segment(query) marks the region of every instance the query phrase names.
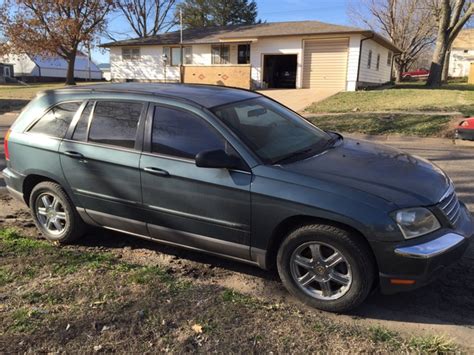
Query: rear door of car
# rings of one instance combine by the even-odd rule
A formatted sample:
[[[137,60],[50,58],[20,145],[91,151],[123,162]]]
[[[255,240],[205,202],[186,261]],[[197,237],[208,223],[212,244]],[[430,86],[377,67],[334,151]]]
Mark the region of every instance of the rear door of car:
[[[148,228],[151,237],[173,243],[182,244],[195,248],[245,259],[250,258],[250,186],[252,178],[250,171],[207,168],[196,167],[194,156],[201,151],[221,149],[238,157],[236,151],[212,125],[198,111],[165,104],[150,105],[145,131],[144,150],[141,158],[140,165],[144,206],[147,212]]]
[[[73,122],[66,139],[62,142],[59,151],[63,172],[73,192],[80,202],[81,206],[94,221],[100,225],[139,234],[147,234],[146,227],[140,207],[142,202],[140,180],[139,163],[142,146],[144,115],[148,104],[140,101],[131,101],[116,99],[90,100],[85,103],[81,114],[76,117],[77,122]]]

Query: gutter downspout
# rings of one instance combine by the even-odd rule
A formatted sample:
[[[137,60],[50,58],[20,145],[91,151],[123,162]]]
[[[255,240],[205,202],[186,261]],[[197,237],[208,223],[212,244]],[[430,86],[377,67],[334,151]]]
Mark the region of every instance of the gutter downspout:
[[[356,83],[356,90],[358,89],[358,85],[360,77],[360,74],[362,55],[363,42],[367,40],[372,39],[375,37],[375,33],[374,35],[373,31],[371,35],[372,36],[361,39],[360,43],[359,54],[358,67]]]

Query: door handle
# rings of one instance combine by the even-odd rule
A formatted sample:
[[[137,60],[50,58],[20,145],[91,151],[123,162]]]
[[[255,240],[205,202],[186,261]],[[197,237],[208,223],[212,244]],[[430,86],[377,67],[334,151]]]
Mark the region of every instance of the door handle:
[[[143,169],[144,171],[149,173],[151,174],[164,176],[168,176],[170,175],[168,171],[161,169],[153,167],[147,167]]]
[[[80,159],[84,159],[84,155],[78,152],[72,151],[66,151],[63,153],[67,156],[72,157],[70,158]]]

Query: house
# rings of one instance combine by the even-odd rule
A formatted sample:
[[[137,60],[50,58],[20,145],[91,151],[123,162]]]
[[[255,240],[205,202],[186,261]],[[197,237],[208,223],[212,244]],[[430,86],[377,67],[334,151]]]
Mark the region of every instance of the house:
[[[103,79],[107,81],[111,81],[110,64],[106,63],[102,63],[97,65],[97,67],[101,70]]]
[[[141,81],[174,82],[180,81],[180,74],[186,83],[199,83],[216,84],[249,88],[326,88],[338,91],[353,91],[360,87],[385,84],[391,80],[393,56],[400,51],[391,42],[373,31],[313,21],[301,21],[299,22],[285,22],[192,29],[183,30],[183,41],[180,46],[180,31],[161,34],[156,36],[114,42],[101,45],[110,49],[111,77],[113,81]]]
[[[67,69],[67,61],[58,56],[46,56],[22,54],[17,55],[11,54],[7,56],[9,64],[13,62],[15,77],[23,81],[54,81],[66,79]],[[79,53],[76,58],[74,75],[76,79],[91,80],[102,80],[102,73],[98,67],[83,54]]]
[[[13,77],[14,72],[14,68],[12,64],[0,62],[0,83],[4,83],[9,81],[9,79]]]
[[[465,77],[469,76],[470,64],[474,62],[474,28],[462,30],[454,41],[451,48],[449,66],[449,76],[454,77]]]

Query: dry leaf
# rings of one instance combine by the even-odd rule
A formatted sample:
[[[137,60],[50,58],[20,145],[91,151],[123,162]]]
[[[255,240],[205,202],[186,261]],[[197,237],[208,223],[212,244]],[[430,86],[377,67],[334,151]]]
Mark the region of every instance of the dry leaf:
[[[192,329],[195,333],[199,333],[199,334],[203,332],[203,327],[199,324],[195,324],[191,327]]]

